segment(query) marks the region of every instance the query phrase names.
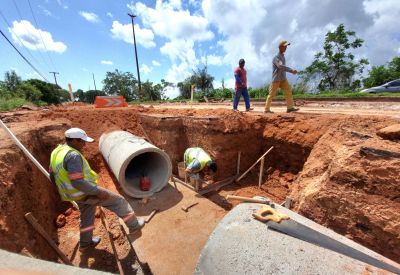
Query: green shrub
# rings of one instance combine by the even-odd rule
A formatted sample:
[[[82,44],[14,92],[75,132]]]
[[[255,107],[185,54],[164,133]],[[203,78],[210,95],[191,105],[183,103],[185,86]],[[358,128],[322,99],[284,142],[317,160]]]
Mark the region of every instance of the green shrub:
[[[0,111],[9,111],[26,104],[31,103],[23,98],[11,98],[7,99],[3,98],[0,98]]]

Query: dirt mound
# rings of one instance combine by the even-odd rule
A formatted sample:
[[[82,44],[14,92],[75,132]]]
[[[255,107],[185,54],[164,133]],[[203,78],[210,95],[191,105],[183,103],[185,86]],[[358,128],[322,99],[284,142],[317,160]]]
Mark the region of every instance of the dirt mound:
[[[394,151],[399,151],[399,144],[383,140],[375,134],[377,129],[381,128],[385,123],[376,121],[372,124],[359,119],[351,119],[339,123],[336,127],[326,132],[314,146],[312,151],[296,181],[291,195],[296,201],[296,210],[303,215],[340,233],[398,262],[400,261],[400,179],[399,175],[400,159],[396,158],[360,154],[361,147],[370,147]],[[354,131],[362,131],[364,135],[354,135]]]

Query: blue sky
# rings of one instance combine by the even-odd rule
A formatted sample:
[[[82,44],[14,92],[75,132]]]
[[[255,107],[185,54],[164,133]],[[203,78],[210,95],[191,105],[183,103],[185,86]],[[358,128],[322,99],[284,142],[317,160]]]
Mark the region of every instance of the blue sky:
[[[215,77],[214,86],[219,88],[223,78],[227,87],[233,87],[233,70],[240,58],[245,58],[249,86],[260,87],[271,80],[271,60],[276,51],[279,40],[286,39],[291,42],[286,55],[287,65],[300,71],[310,64],[315,53],[321,50],[326,32],[334,29],[341,23],[365,40],[364,46],[356,52],[356,57],[367,57],[374,66],[384,64],[400,53],[398,19],[400,15],[398,0],[285,0],[247,0],[160,1],[64,0],[3,0],[0,9],[0,28],[24,55],[41,73],[50,82],[55,81],[49,71],[57,71],[58,84],[66,89],[69,82],[74,90],[94,88],[92,72],[95,76],[97,89],[101,88],[106,72],[117,69],[137,76],[132,34],[131,20],[127,13],[131,12],[139,16],[135,20],[135,30],[142,81],[148,80],[159,84],[162,78],[173,83],[181,81],[191,74],[192,69],[201,68],[207,62],[210,74]],[[41,77],[29,67],[8,43],[0,36],[1,58],[0,73],[13,69],[24,79]],[[176,93],[170,92],[169,96],[174,97]],[[296,77],[291,77],[290,81],[296,81]]]

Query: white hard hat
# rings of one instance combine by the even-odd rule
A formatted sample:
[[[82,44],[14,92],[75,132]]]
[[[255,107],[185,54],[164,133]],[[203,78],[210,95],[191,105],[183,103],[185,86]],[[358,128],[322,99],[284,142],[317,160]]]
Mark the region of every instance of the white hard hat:
[[[81,139],[87,142],[93,142],[94,140],[93,138],[89,137],[88,136],[85,131],[79,128],[69,128],[65,133],[65,137],[70,138]]]

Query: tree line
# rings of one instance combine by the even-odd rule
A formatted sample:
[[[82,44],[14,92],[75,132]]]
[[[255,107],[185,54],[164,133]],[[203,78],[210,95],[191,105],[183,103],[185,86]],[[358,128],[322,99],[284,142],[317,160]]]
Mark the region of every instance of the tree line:
[[[294,93],[298,92],[303,93],[311,92],[318,93],[326,91],[355,91],[362,87],[367,88],[380,85],[392,80],[400,78],[400,56],[396,56],[385,65],[373,66],[367,74],[363,74],[365,68],[370,62],[365,58],[357,58],[353,51],[363,46],[364,40],[358,37],[354,31],[349,30],[341,23],[334,31],[329,31],[325,36],[323,50],[315,54],[313,62],[299,73],[300,79],[294,86]],[[103,90],[92,90],[84,91],[80,89],[73,93],[77,101],[93,103],[96,96],[113,95],[123,96],[128,101],[149,101],[166,100],[165,89],[173,84],[162,79],[160,83],[156,84],[148,80],[141,84],[141,90],[139,90],[138,82],[132,73],[116,70],[112,72],[107,72],[103,84]],[[68,92],[59,86],[36,79],[23,80],[13,71],[7,71],[4,76],[4,80],[0,82],[0,99],[21,98],[39,104],[59,104],[70,99]],[[215,78],[209,74],[207,64],[203,67],[193,70],[191,75],[176,85],[180,92],[178,99],[189,99],[191,95],[192,84],[196,86],[195,98],[211,97],[218,98],[232,98],[234,91],[225,87],[223,78],[221,88],[214,90],[213,83]],[[255,89],[249,88],[249,95],[253,98],[261,98],[266,96],[268,85]]]

